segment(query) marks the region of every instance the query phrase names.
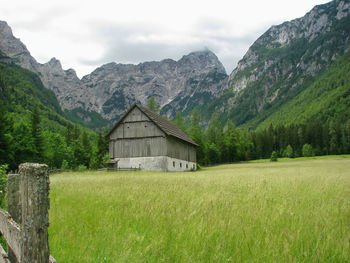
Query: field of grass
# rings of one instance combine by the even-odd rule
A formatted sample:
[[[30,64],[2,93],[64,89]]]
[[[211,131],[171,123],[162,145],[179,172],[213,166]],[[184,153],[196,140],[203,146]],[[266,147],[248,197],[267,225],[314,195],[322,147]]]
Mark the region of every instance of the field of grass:
[[[145,172],[102,172],[66,173],[51,175],[51,200],[49,236],[51,253],[58,262],[80,263],[121,262],[309,262],[350,262],[350,157],[329,159],[270,163],[252,163],[225,165],[207,168],[197,172],[177,173]]]

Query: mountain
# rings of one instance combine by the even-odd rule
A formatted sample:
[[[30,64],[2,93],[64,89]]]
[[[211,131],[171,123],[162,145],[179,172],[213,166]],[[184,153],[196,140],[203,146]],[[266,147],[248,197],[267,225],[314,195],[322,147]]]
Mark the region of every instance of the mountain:
[[[228,88],[230,95],[225,94],[221,97],[213,101],[207,110],[219,112],[222,122],[231,119],[237,125],[244,125],[251,128],[255,128],[272,114],[277,114],[289,101],[293,100],[296,96],[315,83],[320,76],[339,58],[350,48],[350,0],[336,0],[329,3],[315,7],[303,17],[272,27],[254,42],[236,68],[230,75],[228,82]],[[294,108],[290,106],[289,111],[293,112]],[[280,122],[281,118],[276,123]]]
[[[154,96],[159,106],[163,108],[162,112],[168,116],[174,117],[177,111],[191,111],[195,105],[203,105],[209,102],[211,98],[221,95],[226,84],[227,76],[223,66],[214,53],[208,50],[190,53],[177,61],[169,59],[158,62],[148,62],[137,65],[127,65],[111,63],[102,66],[83,78],[82,82],[85,89],[85,95],[81,99],[87,99],[83,102],[88,110],[99,112],[105,119],[116,121],[128,107],[135,102],[146,104],[149,98]]]
[[[193,52],[184,56],[178,61],[167,59],[157,62],[147,62],[136,65],[109,63],[98,68],[90,74],[85,76],[80,80],[73,69],[63,70],[60,62],[55,58],[44,64],[38,63],[19,39],[13,36],[11,29],[6,22],[0,22],[0,51],[2,55],[1,62],[14,63],[35,73],[39,76],[44,85],[55,93],[60,105],[68,118],[91,128],[104,126],[107,120],[111,123],[116,121],[129,106],[136,102],[146,104],[149,98],[154,96],[159,106],[163,108],[163,113],[174,118],[176,111],[190,112],[197,105],[205,105],[213,98],[220,96],[227,85],[228,76],[223,66],[214,53],[208,50]]]

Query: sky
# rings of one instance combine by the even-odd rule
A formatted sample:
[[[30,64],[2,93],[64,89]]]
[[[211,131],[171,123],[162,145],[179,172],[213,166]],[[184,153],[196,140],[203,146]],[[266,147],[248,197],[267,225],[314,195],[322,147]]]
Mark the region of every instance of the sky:
[[[36,60],[41,63],[46,63],[53,57],[59,59],[64,69],[74,68],[80,78],[102,65],[110,62],[136,64],[147,61],[158,61],[168,58],[179,60],[182,56],[194,51],[209,49],[214,52],[230,74],[239,61],[258,37],[271,27],[296,18],[302,17],[316,5],[330,2],[322,0],[236,0],[122,0],[62,0],[58,1],[38,0],[25,1],[21,0],[10,0],[0,7],[0,20],[7,22],[16,37],[21,39]]]

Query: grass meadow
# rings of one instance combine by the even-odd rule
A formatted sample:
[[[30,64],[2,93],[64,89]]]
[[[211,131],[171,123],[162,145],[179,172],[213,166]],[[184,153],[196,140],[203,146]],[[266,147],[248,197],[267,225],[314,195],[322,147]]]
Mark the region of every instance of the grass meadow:
[[[197,172],[175,173],[151,172],[70,172],[51,175],[51,203],[49,236],[51,253],[57,261],[62,263],[143,262],[324,262],[350,262],[350,158],[332,158],[317,160],[298,160],[290,162],[243,163],[210,167]]]

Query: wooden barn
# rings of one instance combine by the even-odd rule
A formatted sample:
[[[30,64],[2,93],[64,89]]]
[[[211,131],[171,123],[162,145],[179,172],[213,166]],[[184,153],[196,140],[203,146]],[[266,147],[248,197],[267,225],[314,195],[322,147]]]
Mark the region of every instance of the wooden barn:
[[[192,139],[173,123],[139,104],[134,104],[123,116],[106,136],[109,140],[109,147],[110,163],[114,168],[123,169],[138,168],[143,170],[160,171],[183,171],[194,170],[197,168],[196,161],[196,147],[199,147]]]

